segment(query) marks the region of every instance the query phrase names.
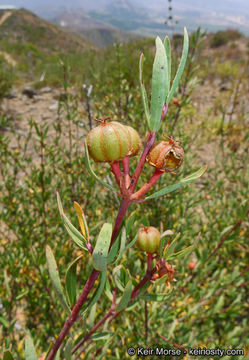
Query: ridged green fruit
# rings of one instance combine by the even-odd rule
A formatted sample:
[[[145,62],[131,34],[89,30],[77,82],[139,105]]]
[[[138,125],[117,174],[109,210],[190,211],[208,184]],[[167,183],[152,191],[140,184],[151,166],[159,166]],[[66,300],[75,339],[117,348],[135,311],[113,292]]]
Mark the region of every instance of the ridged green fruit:
[[[137,131],[131,127],[130,126],[126,126],[130,134],[131,138],[131,145],[130,156],[134,156],[138,154],[140,152],[142,145],[142,143],[139,135]]]
[[[109,122],[103,121],[100,125],[90,131],[87,137],[87,141],[88,149],[90,156],[97,162],[108,162],[119,161],[123,159],[126,155],[132,156],[137,154],[141,147],[141,141],[139,136],[137,132],[132,128],[123,124],[116,122]]]
[[[139,232],[137,240],[136,245],[139,249],[148,253],[154,253],[158,252],[159,248],[161,235],[159,231],[154,227],[150,226],[151,227],[143,227]]]

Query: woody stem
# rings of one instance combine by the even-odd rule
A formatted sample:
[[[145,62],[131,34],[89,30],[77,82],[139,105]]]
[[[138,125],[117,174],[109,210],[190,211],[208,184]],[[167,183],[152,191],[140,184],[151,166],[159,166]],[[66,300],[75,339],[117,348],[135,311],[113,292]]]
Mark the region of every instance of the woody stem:
[[[131,200],[137,200],[141,198],[146,192],[148,192],[160,177],[163,173],[163,172],[157,169],[155,169],[154,173],[151,178],[146,184],[142,186],[143,187],[131,196]]]
[[[140,175],[146,160],[146,158],[151,148],[154,143],[156,137],[156,133],[157,132],[153,131],[148,134],[143,152],[141,156],[138,164],[131,181],[130,189],[132,193],[133,193],[135,189]]]
[[[110,163],[111,168],[111,172],[112,171],[114,175],[118,185],[120,186],[120,180],[122,176],[120,168],[119,163],[118,161],[115,161]]]
[[[126,156],[122,161],[124,174],[125,186],[126,189],[128,189],[130,185],[130,181],[129,168],[129,156]]]

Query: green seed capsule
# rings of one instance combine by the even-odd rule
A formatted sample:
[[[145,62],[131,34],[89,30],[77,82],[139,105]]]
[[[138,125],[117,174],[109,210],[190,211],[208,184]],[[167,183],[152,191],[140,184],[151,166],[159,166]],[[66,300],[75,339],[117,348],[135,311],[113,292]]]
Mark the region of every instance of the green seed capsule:
[[[153,253],[158,252],[159,248],[161,235],[159,231],[154,227],[150,226],[151,227],[143,227],[139,232],[137,240],[136,245],[139,249],[148,253]]]
[[[90,156],[97,162],[108,162],[119,161],[123,159],[126,155],[133,156],[137,154],[141,147],[141,141],[139,136],[137,132],[132,128],[123,124],[116,122],[109,122],[109,123],[104,120],[99,126],[95,128],[90,131],[87,137],[87,141],[88,149]]]

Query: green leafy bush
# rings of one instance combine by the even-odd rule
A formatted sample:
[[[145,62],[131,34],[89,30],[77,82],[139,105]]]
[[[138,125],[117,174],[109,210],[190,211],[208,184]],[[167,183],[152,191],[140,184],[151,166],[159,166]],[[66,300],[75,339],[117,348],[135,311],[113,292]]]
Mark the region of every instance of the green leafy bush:
[[[6,62],[4,58],[0,55],[0,100],[7,95],[8,95],[12,87],[14,80],[14,75],[12,67]]]
[[[212,36],[210,40],[210,44],[211,48],[214,48],[219,47],[225,45],[230,41],[233,41],[240,38],[242,35],[239,31],[231,29],[230,29],[223,31],[219,31],[213,35]]]
[[[148,198],[146,202],[132,204],[128,215],[123,222],[123,229],[118,236],[118,256],[114,250],[108,260],[108,272],[103,271],[71,332],[59,357],[71,359],[72,348],[82,343],[87,348],[79,350],[85,359],[128,359],[127,347],[157,345],[169,349],[195,347],[226,348],[227,344],[239,348],[248,347],[248,302],[247,298],[248,270],[248,246],[246,228],[248,185],[246,174],[248,133],[244,106],[236,112],[242,135],[238,152],[231,150],[229,137],[234,133],[236,123],[227,124],[222,120],[224,113],[213,113],[200,120],[193,98],[193,92],[198,83],[196,77],[202,64],[199,60],[201,32],[190,36],[190,53],[180,86],[176,87],[166,118],[162,121],[157,140],[172,134],[180,137],[185,153],[181,174],[164,174],[154,186],[155,193],[164,188],[173,189],[178,182],[199,169],[201,149],[207,157],[208,172],[192,186],[178,187],[177,192],[169,192],[161,198]],[[82,81],[74,67],[64,65],[58,72],[64,85],[59,101],[58,115],[53,124],[31,122],[25,135],[14,135],[16,147],[12,146],[9,137],[1,135],[0,147],[2,164],[1,169],[1,248],[3,271],[0,275],[2,285],[0,294],[2,306],[0,318],[5,350],[10,348],[18,359],[39,355],[44,356],[49,346],[55,342],[67,316],[90,276],[93,266],[105,268],[106,262],[101,260],[102,242],[101,229],[104,223],[114,223],[121,198],[107,189],[114,189],[115,178],[110,172],[109,164],[86,164],[83,152],[83,143],[89,129],[86,113],[79,113],[79,104],[84,98],[81,92]],[[94,115],[102,119],[110,114],[112,120],[121,121],[137,129],[144,143],[150,126],[159,127],[159,112],[154,112],[153,122],[148,116],[150,108],[143,112],[143,101],[146,108],[145,89],[139,92],[139,73],[135,68],[138,62],[138,48],[145,53],[144,67],[140,82],[151,92],[150,78],[153,56],[151,41],[147,41],[134,48],[132,44],[113,47],[95,57],[94,52],[83,60],[86,67],[83,79],[89,84],[93,83],[92,102]],[[148,256],[132,246],[141,225],[147,227],[152,225],[165,234],[163,244],[167,248],[164,254],[170,264],[167,270],[176,280],[163,277],[147,284],[137,300],[127,306],[131,293],[147,273]],[[154,168],[146,164],[138,182],[140,188],[152,177]],[[245,83],[238,91],[234,86],[235,100],[245,94],[248,84],[244,75],[238,79]],[[90,244],[96,249],[94,256],[85,251],[88,223]],[[84,209],[84,216],[73,211],[74,200]],[[179,59],[172,58],[172,79],[175,75]],[[134,173],[137,162],[136,158],[130,158],[130,174]],[[116,293],[116,304],[121,312],[117,315],[112,302]],[[56,201],[56,190],[60,192],[59,213]],[[219,97],[219,104],[225,108],[225,96]],[[153,267],[166,267],[153,260]],[[80,64],[75,56],[76,69],[80,69]],[[97,333],[90,333],[99,324]],[[210,69],[217,65],[211,60]],[[93,178],[87,170],[98,175]],[[99,325],[106,315],[108,320]],[[109,186],[106,190],[100,180]],[[103,229],[108,233],[109,225]],[[77,226],[78,216],[81,221]],[[75,227],[70,226],[69,219]],[[34,347],[30,335],[34,340]]]

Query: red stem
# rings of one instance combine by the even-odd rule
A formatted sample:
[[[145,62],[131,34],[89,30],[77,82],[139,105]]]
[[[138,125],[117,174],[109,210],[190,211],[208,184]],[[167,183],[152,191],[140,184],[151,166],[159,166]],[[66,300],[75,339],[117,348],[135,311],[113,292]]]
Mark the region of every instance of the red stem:
[[[105,321],[110,317],[109,322],[110,322],[117,317],[120,313],[124,311],[116,312],[113,304],[108,312],[92,329],[80,342],[80,343],[75,346],[72,353],[75,353],[83,343],[87,341],[96,330],[103,325]],[[139,291],[144,284],[152,279],[153,274],[157,271],[156,267],[152,269],[153,255],[154,254],[148,254],[147,259],[147,269],[146,273],[144,277],[141,281],[134,289],[131,296],[131,300],[135,298],[139,295]],[[87,344],[86,346],[81,348],[79,353],[78,354],[74,359],[74,360],[78,359],[82,352],[86,350]]]
[[[113,298],[112,305],[110,309],[106,315],[93,327],[89,333],[85,335],[81,341],[73,348],[72,354],[74,354],[81,346],[85,342],[89,340],[94,332],[110,317],[115,313],[116,303],[116,289],[113,294]],[[79,353],[79,355],[74,358],[77,359],[80,355]],[[81,353],[83,349],[84,348],[80,349],[80,353]]]
[[[149,181],[144,185],[143,186],[140,190],[133,194],[130,199],[134,201],[140,199],[144,194],[150,190],[152,186],[153,186],[163,173],[163,172],[157,169],[155,169],[154,173]]]
[[[130,187],[131,193],[133,193],[135,189],[140,175],[148,154],[151,148],[154,143],[156,136],[156,132],[150,132],[147,137],[145,145],[145,147],[141,156],[139,162],[132,178]]]
[[[85,286],[79,298],[72,311],[72,315],[68,317],[61,331],[61,332],[55,342],[46,360],[50,360],[54,359],[55,356],[64,339],[68,333],[70,329],[76,320],[79,312],[80,311],[83,304],[86,300],[88,295],[94,284],[100,272],[94,269],[91,274],[85,285]]]
[[[128,189],[130,185],[130,181],[129,168],[129,156],[126,156],[122,161],[124,174],[125,186],[126,189]]]
[[[115,161],[110,163],[111,168],[111,172],[112,171],[114,175],[118,185],[120,186],[120,180],[122,176],[120,168],[119,163],[118,161]]]
[[[110,245],[109,250],[110,250],[114,241],[115,240],[121,225],[126,212],[127,211],[130,204],[130,200],[128,198],[124,198],[126,199],[123,199],[117,216],[114,227],[112,234],[111,242]]]
[[[68,317],[65,323],[48,356],[46,360],[53,360],[58,350],[69,331],[72,326],[77,319],[78,314],[81,310],[82,306],[86,300],[89,293],[93,287],[96,279],[98,278],[100,272],[94,269],[93,269],[92,273],[87,281],[83,290],[78,300],[73,309],[70,317]],[[116,220],[114,228],[112,233],[111,244],[109,250],[110,250],[113,243],[118,233],[119,229],[121,225],[126,212],[130,204],[130,199],[123,199]]]
[[[70,317],[68,317],[62,329],[60,334],[54,344],[46,360],[53,360],[58,350],[69,331],[72,326],[76,320],[79,313],[83,305],[86,300],[89,293],[94,285],[95,281],[98,277],[100,271],[94,269],[91,274],[85,285],[84,289],[79,298],[73,309]],[[155,140],[156,132],[150,132],[147,137],[144,149],[134,174],[132,178],[131,183],[129,190],[130,194],[134,192],[136,185],[144,165],[147,155]],[[127,211],[131,201],[129,197],[123,199],[117,216],[112,234],[111,242],[109,249],[110,250],[115,240],[121,225],[126,212]],[[135,288],[132,293],[131,299],[137,296],[140,288],[151,278],[156,269],[151,270],[152,259],[152,255],[150,253],[148,256],[148,268],[145,276],[141,282]],[[121,177],[122,179],[122,174],[119,166],[119,162],[113,162],[110,164],[113,173],[119,186]],[[127,172],[127,161],[126,159],[125,168]]]

